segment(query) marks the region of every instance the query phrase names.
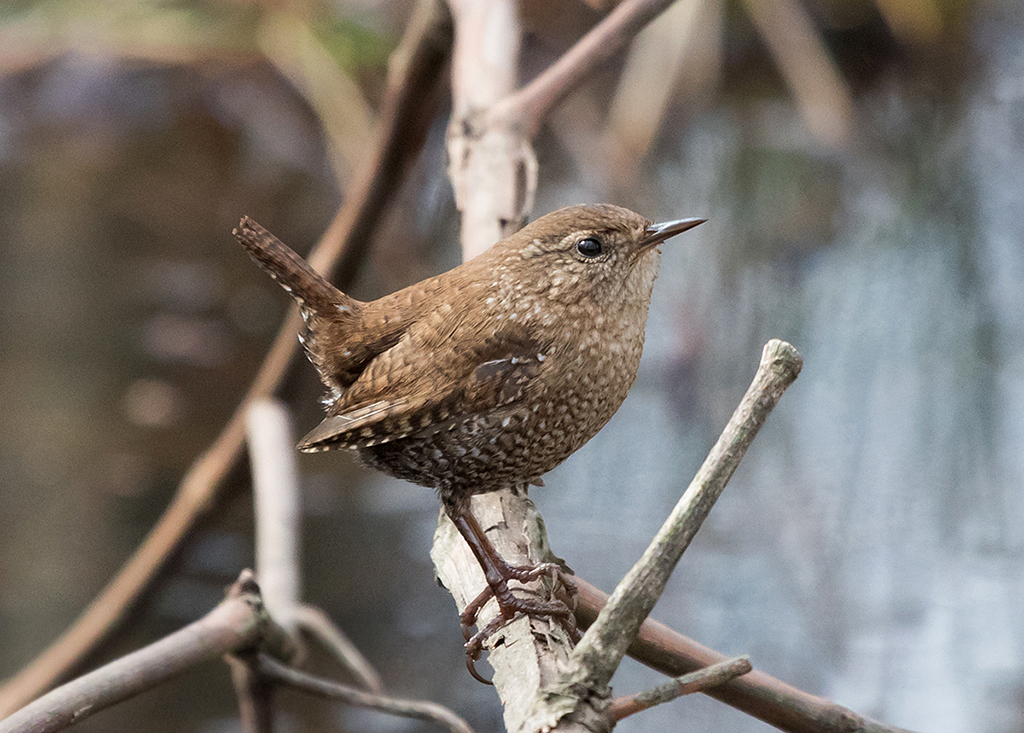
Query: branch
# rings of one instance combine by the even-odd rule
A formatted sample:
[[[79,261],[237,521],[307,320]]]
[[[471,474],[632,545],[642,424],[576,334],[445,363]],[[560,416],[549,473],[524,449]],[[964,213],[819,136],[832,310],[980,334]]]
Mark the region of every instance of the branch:
[[[671,5],[675,0],[624,0],[555,62],[522,89],[488,110],[488,117],[502,120],[513,119],[526,137],[533,137],[554,107],[579,86],[597,69],[623,51],[632,41],[639,31]]]
[[[269,637],[283,639],[283,632],[273,629],[273,624],[263,605],[251,571],[243,571],[222,602],[203,618],[154,643],[114,661],[55,690],[0,722],[0,733],[53,733],[172,678],[199,664],[227,653],[248,648]]]
[[[848,733],[852,730],[868,733],[910,733],[903,729],[883,724],[858,714],[829,700],[798,689],[759,670],[754,670],[742,677],[717,687],[705,690],[705,694],[788,733]],[[725,656],[675,631],[664,624],[649,618],[644,621],[637,637],[626,650],[629,655],[647,666],[671,676],[678,676],[726,660]],[[608,599],[606,594],[578,577],[576,581],[578,591],[577,620],[582,628],[589,628]]]
[[[362,687],[372,692],[378,693],[382,691],[383,685],[379,674],[348,637],[333,622],[322,609],[308,605],[301,605],[296,609],[294,620],[299,629],[315,639],[329,652],[336,662],[352,675]]]
[[[622,580],[570,656],[570,662],[559,683],[540,692],[535,707],[560,720],[557,730],[573,730],[582,721],[595,731],[609,725],[600,702],[608,696],[608,683],[633,639],[660,596],[673,570],[773,408],[800,371],[802,360],[794,348],[785,342],[772,339],[764,348],[760,364],[753,382],[692,482],[644,554]]]
[[[209,449],[195,462],[182,481],[169,507],[134,555],[77,620],[49,648],[0,688],[0,719],[26,704],[80,664],[112,631],[151,584],[158,572],[215,502],[222,481],[241,454],[244,435],[242,415],[253,400],[274,393],[298,348],[294,336],[301,324],[296,310],[291,311],[241,405]],[[351,282],[368,245],[369,237],[421,147],[427,126],[436,109],[437,95],[433,93],[447,59],[451,35],[450,19],[436,0],[420,0],[402,41],[391,58],[386,90],[373,151],[354,179],[345,202],[308,260],[327,277],[337,269],[342,283]]]
[[[259,654],[255,660],[259,673],[266,679],[313,695],[340,700],[350,705],[379,711],[399,716],[433,722],[445,727],[453,733],[474,733],[469,725],[461,718],[445,707],[430,702],[399,699],[364,691],[311,675],[287,666],[263,654]]]
[[[573,651],[572,660],[575,667],[567,676],[575,684],[582,684],[591,690],[599,690],[607,685],[630,644],[662,593],[677,563],[707,516],[752,442],[786,389],[796,378],[802,366],[802,358],[790,344],[772,339],[765,345],[757,372],[751,385],[713,448],[672,512],[644,554],[620,582],[596,620]]]
[[[293,431],[287,411],[283,404],[276,400],[260,399],[251,404],[246,414],[246,421],[254,496],[256,570],[267,606],[277,622],[290,631],[294,630],[294,617],[300,598],[299,525],[300,504]]]
[[[452,73],[453,113],[448,129],[449,174],[461,216],[461,245],[466,261],[517,229],[532,206],[538,167],[530,141],[509,125],[497,124],[485,111],[513,91],[519,68],[520,31],[517,0],[449,0],[456,29]],[[506,729],[511,733],[531,731],[542,727],[531,720],[532,701],[541,687],[554,683],[571,647],[571,641],[557,623],[525,617],[506,625],[486,641],[496,691],[503,704]],[[533,565],[548,559],[545,534],[537,512],[520,487],[471,497],[470,508],[501,557],[513,565]],[[460,613],[486,586],[478,561],[442,511],[431,552],[439,580],[452,594]],[[492,599],[476,616],[481,629],[496,617],[497,608]],[[540,583],[530,583],[531,592],[543,589]]]
[[[617,721],[655,706],[672,701],[681,696],[706,691],[748,673],[753,669],[748,657],[742,656],[722,661],[675,679],[670,682],[639,694],[613,700],[606,712],[613,721]]]
[[[228,664],[239,708],[240,727],[243,733],[273,733],[273,686],[259,671],[253,662],[254,655],[250,653],[225,655],[225,660]]]
[[[448,130],[449,172],[460,214],[463,260],[469,259],[519,228],[532,208],[538,171],[530,136],[538,125],[523,125],[524,108],[508,102],[517,98],[512,89],[517,75],[520,34],[516,5],[512,0],[449,0],[456,26],[456,47],[453,58],[453,114]],[[528,617],[513,621],[488,639],[489,661],[495,669],[494,684],[504,706],[505,727],[511,733],[552,727],[559,719],[534,703],[540,691],[556,683],[571,648],[571,641],[559,625]],[[521,565],[551,560],[542,520],[521,486],[472,497],[471,509],[499,553],[509,563]],[[638,3],[631,0],[596,36],[589,33],[582,52],[573,50],[553,66],[554,76],[540,76],[524,100],[533,100],[539,89],[546,102],[528,107],[539,116],[596,67],[603,57],[598,45],[612,42],[612,37],[600,35],[610,28],[618,28],[617,37],[623,46],[631,32],[635,34],[646,20],[635,14]],[[431,553],[440,579],[451,592],[460,611],[486,587],[477,562],[443,513]],[[495,614],[493,601],[481,609],[477,622],[486,625]]]

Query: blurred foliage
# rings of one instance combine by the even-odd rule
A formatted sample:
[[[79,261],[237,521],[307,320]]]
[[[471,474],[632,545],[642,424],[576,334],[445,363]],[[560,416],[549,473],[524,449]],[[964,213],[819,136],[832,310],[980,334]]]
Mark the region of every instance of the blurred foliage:
[[[185,63],[257,53],[259,24],[266,16],[284,12],[304,20],[346,72],[363,74],[369,69],[382,70],[394,41],[394,29],[371,28],[357,19],[337,14],[330,5],[307,9],[305,13],[295,13],[269,2],[182,0],[55,0],[23,1],[0,3],[0,69],[17,69],[39,63],[67,51],[148,59],[164,63]]]
[[[325,46],[344,69],[351,73],[364,73],[367,68],[384,69],[393,46],[393,41],[350,19],[339,17],[332,17],[313,24],[313,31],[322,39]]]

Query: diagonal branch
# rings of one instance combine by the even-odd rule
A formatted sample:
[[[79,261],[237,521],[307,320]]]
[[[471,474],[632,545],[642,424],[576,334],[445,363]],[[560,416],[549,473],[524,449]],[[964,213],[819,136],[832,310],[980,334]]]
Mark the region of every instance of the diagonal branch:
[[[910,733],[905,730],[867,718],[831,701],[796,688],[760,670],[754,670],[742,677],[702,692],[787,733],[848,733],[853,730],[869,733]],[[626,651],[632,658],[667,675],[676,677],[724,661],[727,657],[679,633],[662,623],[648,617],[644,622],[637,637]],[[580,578],[576,578],[578,593],[577,619],[582,629],[590,628],[609,596]]]
[[[640,30],[669,7],[675,0],[624,0],[564,54],[523,88],[500,102],[488,111],[488,116],[499,119],[515,119],[524,135],[532,138],[555,106],[577,88],[601,66],[623,52]]]
[[[547,717],[559,719],[558,730],[578,730],[581,723],[592,730],[602,730],[609,724],[601,703],[609,694],[608,684],[631,643],[664,590],[673,570],[775,405],[799,373],[803,362],[795,349],[785,341],[773,340],[766,343],[755,378],[702,466],[647,550],[621,581],[596,619],[571,654],[568,667],[557,684],[541,691],[536,702],[538,709],[545,710]]]
[[[607,685],[641,626],[660,597],[675,567],[720,495],[754,439],[787,387],[795,380],[802,366],[802,358],[789,343],[771,339],[765,346],[755,378],[713,448],[672,512],[643,555],[620,582],[593,624],[571,654],[574,668],[566,677],[594,691]]]
[[[284,631],[273,628],[273,622],[267,614],[251,571],[245,570],[229,591],[226,598],[203,618],[156,642],[107,664],[53,691],[0,722],[0,733],[50,733],[61,730],[119,702],[128,699],[202,663],[227,653],[248,648],[267,639],[284,640]]]
[[[460,717],[445,707],[428,701],[406,700],[387,696],[377,692],[369,692],[321,678],[287,666],[264,654],[258,654],[255,662],[257,670],[266,680],[317,696],[340,700],[349,705],[379,711],[393,715],[433,722],[446,728],[453,733],[474,733],[468,724]]]
[[[753,669],[748,656],[741,656],[719,662],[674,679],[669,682],[647,691],[612,701],[608,708],[607,713],[612,720],[616,721],[673,700],[681,696],[706,691],[748,673]]]

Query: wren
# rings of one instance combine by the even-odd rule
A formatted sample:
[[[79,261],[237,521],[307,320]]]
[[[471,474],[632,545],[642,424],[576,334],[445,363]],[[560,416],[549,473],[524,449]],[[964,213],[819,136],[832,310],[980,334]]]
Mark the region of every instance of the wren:
[[[360,302],[337,290],[288,247],[247,217],[232,233],[248,252],[298,303],[306,326],[299,339],[328,391],[323,399],[328,416],[298,444],[301,451],[353,448],[367,464],[395,477],[436,489],[447,513],[478,559],[505,621],[518,613],[568,615],[565,604],[518,598],[508,590],[508,579],[529,580],[549,569],[510,566],[497,553],[468,509],[471,495],[527,483],[540,484],[540,478],[592,438],[620,407],[633,383],[641,355],[652,288],[658,272],[661,242],[704,222],[695,218],[656,224],[622,207],[601,204],[567,207],[545,215],[461,266],[371,302]],[[482,598],[463,614],[464,628],[473,623]]]

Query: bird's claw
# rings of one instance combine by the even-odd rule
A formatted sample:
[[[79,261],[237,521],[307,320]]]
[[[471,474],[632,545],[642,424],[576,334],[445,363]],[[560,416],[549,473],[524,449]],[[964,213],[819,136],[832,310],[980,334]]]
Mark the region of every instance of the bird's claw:
[[[473,677],[484,684],[494,684],[476,672],[475,664],[482,652],[484,642],[495,632],[507,623],[520,615],[552,618],[558,621],[574,641],[579,638],[574,612],[577,598],[576,586],[557,563],[544,563],[534,566],[505,566],[501,581],[488,586],[459,614],[465,643],[467,668]],[[508,580],[516,580],[523,583],[532,581],[549,574],[556,583],[555,600],[516,597],[508,586]],[[476,624],[479,610],[493,597],[497,600],[499,612],[486,626],[471,634],[471,628]]]

